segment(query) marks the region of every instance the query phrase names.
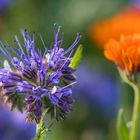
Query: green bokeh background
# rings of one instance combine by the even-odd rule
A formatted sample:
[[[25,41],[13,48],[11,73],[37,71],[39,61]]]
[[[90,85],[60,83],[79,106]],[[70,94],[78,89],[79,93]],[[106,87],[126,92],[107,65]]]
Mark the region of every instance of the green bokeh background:
[[[82,60],[81,65],[85,67],[91,71],[95,69],[99,72],[114,80],[118,87],[118,97],[115,112],[117,112],[119,106],[123,106],[126,111],[126,116],[130,116],[131,111],[132,107],[133,96],[130,95],[132,91],[128,86],[121,83],[115,66],[103,57],[103,53],[97,46],[96,44],[90,41],[88,34],[89,27],[98,19],[102,19],[106,17],[110,16],[116,13],[122,9],[128,4],[129,0],[14,0],[9,6],[5,12],[3,16],[4,27],[0,35],[0,39],[4,42],[8,42],[10,44],[14,44],[14,35],[17,34],[21,41],[22,38],[20,32],[21,29],[27,29],[30,33],[35,32],[36,34],[36,41],[37,47],[42,47],[41,43],[39,39],[39,33],[43,36],[45,43],[49,45],[53,37],[53,24],[61,25],[64,32],[64,47],[68,47],[76,37],[76,33],[79,32],[82,34],[82,38],[80,42],[84,47],[84,51]],[[96,106],[87,104],[84,98],[79,95],[82,93],[76,93],[76,97],[74,105],[74,111],[72,112],[67,120],[63,122],[59,122],[52,127],[52,131],[49,133],[48,138],[50,140],[117,140],[115,129],[115,116],[107,120],[102,116],[98,113]],[[78,78],[82,80],[82,75]],[[114,92],[112,89],[112,94]]]

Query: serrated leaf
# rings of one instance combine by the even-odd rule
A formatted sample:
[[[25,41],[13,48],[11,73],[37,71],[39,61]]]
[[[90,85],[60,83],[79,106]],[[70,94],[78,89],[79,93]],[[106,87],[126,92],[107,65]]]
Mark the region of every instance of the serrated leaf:
[[[129,133],[126,122],[125,121],[123,114],[123,111],[124,110],[120,109],[118,114],[117,123],[117,131],[119,139],[120,140],[129,140]]]
[[[78,65],[81,59],[83,50],[83,46],[81,45],[79,45],[75,53],[69,66],[73,68],[76,68]]]

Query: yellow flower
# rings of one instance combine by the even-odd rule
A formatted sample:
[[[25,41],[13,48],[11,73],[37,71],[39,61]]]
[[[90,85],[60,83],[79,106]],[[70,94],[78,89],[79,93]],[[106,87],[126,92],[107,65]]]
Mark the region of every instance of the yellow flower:
[[[114,39],[109,40],[105,46],[104,55],[105,53],[106,58],[107,58],[112,61],[121,68],[121,69],[126,71],[127,73],[132,74],[136,72],[140,71],[140,34],[135,34],[133,35],[123,36],[122,35],[118,41]]]
[[[112,38],[117,39],[119,39],[122,34],[125,35],[129,35],[137,33],[140,33],[140,10],[135,8],[128,8],[126,9],[125,9],[119,13],[113,16],[103,20],[95,22],[97,23],[93,25],[92,25],[90,29],[89,35],[92,41],[94,41],[100,45],[103,49],[105,43],[110,39]]]

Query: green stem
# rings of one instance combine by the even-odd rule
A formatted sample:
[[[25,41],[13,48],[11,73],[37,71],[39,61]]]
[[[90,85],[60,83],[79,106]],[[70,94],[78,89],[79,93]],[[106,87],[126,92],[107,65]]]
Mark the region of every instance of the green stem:
[[[130,131],[130,140],[140,140],[139,136],[140,130],[140,122],[139,124],[140,120],[140,90],[138,85],[133,85],[135,84],[131,85],[133,87],[134,91],[134,103],[133,112],[132,121],[132,125]]]
[[[45,115],[47,111],[46,109],[43,113],[40,121],[39,124],[36,124],[36,136],[31,140],[44,140],[45,136],[46,138],[47,133],[49,130],[47,127],[46,129],[45,122],[44,118],[45,120]]]
[[[42,138],[41,137],[41,133],[42,129],[40,124],[36,124],[36,136],[32,139],[35,140],[41,140]]]
[[[140,140],[140,136],[139,138],[140,134],[139,134],[140,132],[140,85],[137,84],[136,79],[134,74],[134,77],[132,77],[126,74],[126,72],[121,70],[121,69],[118,68],[120,75],[124,82],[130,85],[134,90],[134,103],[132,117],[131,126],[130,131],[129,140]]]

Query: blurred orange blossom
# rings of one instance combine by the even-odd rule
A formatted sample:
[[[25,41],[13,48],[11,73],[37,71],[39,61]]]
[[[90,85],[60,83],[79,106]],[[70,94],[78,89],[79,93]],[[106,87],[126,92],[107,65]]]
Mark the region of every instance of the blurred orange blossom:
[[[112,61],[117,65],[123,70],[125,70],[128,74],[132,74],[136,72],[140,71],[140,34],[135,34],[133,35],[123,36],[122,35],[118,41],[114,39],[109,40],[106,44],[104,49],[104,53],[106,57],[107,58]]]
[[[92,25],[89,32],[89,35],[92,41],[94,41],[100,45],[102,49],[103,47],[104,49],[104,45],[108,40],[112,38],[117,39],[119,39],[121,35],[129,35],[137,33],[140,33],[140,9],[134,8],[127,8],[122,11],[114,16],[104,20],[98,21],[97,20],[96,24]]]

